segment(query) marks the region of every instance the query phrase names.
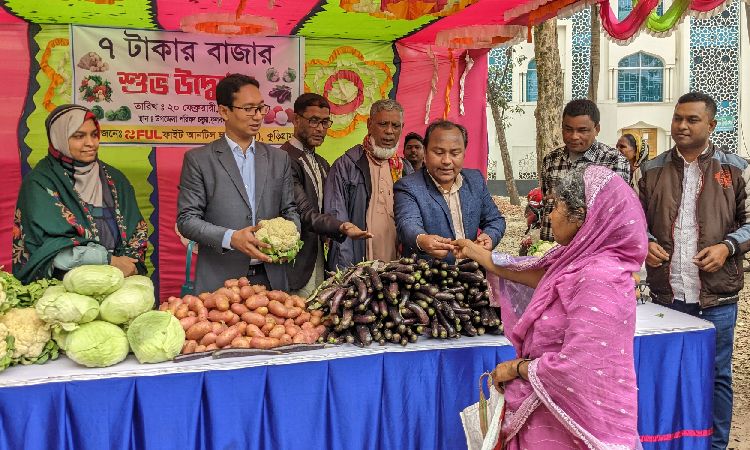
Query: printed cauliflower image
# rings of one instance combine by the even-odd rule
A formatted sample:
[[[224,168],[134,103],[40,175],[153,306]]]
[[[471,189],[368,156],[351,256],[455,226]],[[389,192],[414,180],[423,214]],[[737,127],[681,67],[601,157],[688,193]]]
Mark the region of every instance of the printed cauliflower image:
[[[281,217],[268,220],[261,220],[258,224],[262,227],[255,233],[255,237],[260,240],[271,245],[271,249],[265,248],[261,248],[262,251],[272,257],[274,261],[284,258],[293,261],[303,244],[300,239],[300,234],[294,222],[285,219]]]

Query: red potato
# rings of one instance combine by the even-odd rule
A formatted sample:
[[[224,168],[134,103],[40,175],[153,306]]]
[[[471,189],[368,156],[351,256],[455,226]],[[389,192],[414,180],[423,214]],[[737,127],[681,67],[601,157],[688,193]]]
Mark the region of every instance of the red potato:
[[[211,323],[212,328],[211,332],[218,336],[221,332],[223,332],[225,328],[223,323],[219,322]]]
[[[240,288],[244,287],[248,287],[250,286],[249,281],[247,278],[248,277],[242,277],[238,279],[238,285]]]
[[[269,312],[267,307],[262,307],[255,309],[253,312],[257,313],[261,315],[266,316],[268,313]]]
[[[218,295],[219,294],[213,294],[204,300],[203,299],[204,305],[205,307],[210,309],[216,307],[216,302]]]
[[[169,306],[170,306],[168,302],[162,302],[159,307],[159,311],[165,311],[169,310]]]
[[[286,319],[284,322],[284,326],[287,327],[293,326],[295,324],[294,320],[290,319]]]
[[[292,308],[287,308],[287,314],[285,317],[294,319],[298,317],[304,312],[302,308],[296,307],[290,307]]]
[[[198,345],[195,349],[195,353],[198,353],[206,351],[206,346],[204,345]]]
[[[200,341],[200,345],[208,346],[215,343],[217,338],[217,334],[214,334],[213,332],[209,332],[211,333],[207,333]]]
[[[191,326],[196,324],[198,322],[198,318],[196,317],[187,317],[180,320],[181,325],[186,332]]]
[[[208,333],[212,331],[212,326],[209,322],[205,321],[203,322],[199,322],[191,326],[186,332],[186,340],[198,340],[204,337]]]
[[[183,303],[184,304],[189,306],[191,310],[193,310],[193,306],[197,300],[202,302],[198,297],[188,294],[189,295],[185,295],[182,299]]]
[[[204,305],[203,301],[196,297],[193,297],[193,300],[189,303],[188,304],[190,310],[193,311],[197,312],[200,308],[204,307]]]
[[[254,310],[261,307],[266,307],[269,303],[269,298],[262,294],[256,294],[251,296],[246,300],[245,304],[250,310]]]
[[[201,321],[208,320],[208,309],[205,307],[201,307],[197,312],[197,316],[200,322]]]
[[[197,317],[197,313],[194,311],[188,311],[187,316],[188,317]]]
[[[229,310],[230,306],[230,302],[228,298],[226,296],[222,295],[220,297],[216,299],[216,309],[220,310],[221,311],[225,311]]]
[[[306,339],[304,335],[301,332],[293,337],[293,343],[296,344],[302,344],[306,343]]]
[[[301,327],[302,330],[308,330],[316,328],[310,322],[306,322],[302,324]]]
[[[216,292],[221,295],[225,295],[228,299],[230,303],[237,303],[241,301],[242,301],[242,299],[238,291],[234,291],[233,289],[221,288]]]
[[[183,305],[182,304],[182,300],[183,299],[177,298],[170,302],[169,305],[169,311],[174,315],[177,309],[178,308]]]
[[[287,334],[284,334],[279,340],[279,342],[281,346],[290,345],[293,343],[293,340],[291,336]]]
[[[311,321],[311,317],[312,317],[310,313],[305,312],[305,313],[300,314],[294,321],[295,325],[302,325],[303,323]]]
[[[327,327],[326,327],[322,325],[319,325],[314,328],[314,330],[318,335],[319,336],[324,332],[326,331]]]
[[[248,324],[242,321],[240,321],[236,324],[240,332],[239,334],[241,335],[245,335],[247,325]]]
[[[253,288],[256,293],[265,293],[267,290],[267,288],[263,285],[252,285]]]
[[[250,342],[243,336],[239,336],[232,340],[231,345],[232,348],[250,348]]]
[[[226,288],[230,288],[233,286],[239,285],[238,284],[239,280],[237,279],[230,279],[225,281],[224,285]]]
[[[285,301],[288,296],[285,292],[277,290],[273,290],[266,293],[266,295],[269,299],[270,300],[274,301],[272,300],[278,301],[282,303]]]
[[[296,306],[304,310],[305,308],[306,310],[306,299],[298,296],[292,296],[295,297],[295,306]]]
[[[223,347],[230,344],[239,334],[239,328],[235,326],[231,326],[224,331],[219,335],[217,337],[216,343],[219,347]]]
[[[174,314],[174,316],[178,319],[182,319],[186,317],[189,310],[188,306],[184,304],[181,304],[176,310]]]
[[[274,348],[279,346],[279,339],[276,339],[268,337],[264,338],[258,337],[252,337],[250,344],[251,348],[264,349],[269,349]]]
[[[320,323],[328,327],[333,325],[334,323],[332,318],[328,317]]]
[[[310,323],[317,327],[317,326],[321,325],[321,320],[322,318],[318,316],[312,316],[310,319]]]
[[[263,335],[268,335],[268,334],[275,326],[274,322],[267,322],[261,329],[261,331],[265,334]]]
[[[324,315],[322,310],[313,310],[309,313],[313,316],[316,317],[321,317],[322,319],[323,315]]]
[[[232,326],[240,322],[240,317],[236,314],[233,313],[233,318],[227,322],[227,325]]]
[[[266,322],[266,324],[270,323],[273,325],[279,324],[277,321],[277,320],[278,319],[271,315],[266,315],[264,318]],[[282,322],[283,324],[283,321]]]
[[[269,317],[273,319],[274,319],[275,323],[281,325],[279,324],[283,324],[286,320],[286,318],[273,315],[274,314],[268,314],[266,315],[267,319]]]
[[[249,311],[249,310],[244,304],[240,303],[235,303],[230,306],[230,310],[236,314],[240,316]]]
[[[289,326],[285,328],[286,334],[290,335],[292,337],[296,336],[299,333],[300,329],[299,327],[295,326]]]
[[[289,297],[285,299],[283,303],[286,308],[291,308],[295,306],[295,303],[293,298],[291,297]]]
[[[182,353],[183,354],[190,354],[195,352],[195,348],[197,347],[197,342],[194,340],[188,340],[188,342],[187,340],[183,346]]]
[[[202,301],[205,301],[211,294],[212,293],[205,292],[200,294],[199,297]]]
[[[213,351],[218,350],[220,349],[217,344],[213,343],[214,344],[211,344],[206,347],[206,351]]]
[[[299,334],[303,335],[305,339],[305,343],[310,344],[315,343],[320,335],[313,329],[309,329],[307,330],[302,330]]]
[[[239,293],[241,290],[242,289],[238,286],[232,286],[230,289],[236,293]]]
[[[282,317],[286,317],[287,312],[287,308],[283,304],[275,300],[273,300],[268,303],[268,308],[270,313]]]
[[[266,335],[262,332],[260,328],[253,324],[248,324],[245,329],[245,335],[249,337],[256,337],[254,336],[262,337],[266,337]]]
[[[231,343],[223,347],[220,348],[222,349],[230,349],[232,348]]]
[[[242,320],[248,324],[252,324],[258,327],[261,327],[265,325],[266,321],[265,317],[259,314],[252,312],[247,312],[241,315]]]
[[[208,314],[209,320],[213,322],[229,322],[234,318],[235,314],[230,311],[211,310]]]
[[[247,300],[250,297],[255,294],[253,289],[249,286],[242,286],[240,290],[240,296],[243,300]]]
[[[272,330],[268,333],[268,337],[280,339],[279,338],[286,333],[286,328],[282,325],[277,325],[272,328]]]

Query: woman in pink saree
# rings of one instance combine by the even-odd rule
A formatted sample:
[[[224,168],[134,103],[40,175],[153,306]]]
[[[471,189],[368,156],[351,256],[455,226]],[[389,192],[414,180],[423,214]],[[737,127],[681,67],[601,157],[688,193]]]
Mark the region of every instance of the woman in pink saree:
[[[506,335],[516,349],[518,359],[499,364],[492,373],[494,385],[500,390],[505,382],[506,414],[501,425],[501,437],[496,448],[513,450],[598,449],[605,450],[641,448],[637,431],[637,393],[633,351],[636,311],[633,273],[638,271],[646,257],[648,245],[645,218],[637,197],[627,183],[613,172],[603,167],[591,166],[566,175],[557,190],[550,218],[557,245],[541,258],[516,258],[484,250],[467,240],[456,241],[456,256],[472,258],[487,268],[493,306],[499,306]]]

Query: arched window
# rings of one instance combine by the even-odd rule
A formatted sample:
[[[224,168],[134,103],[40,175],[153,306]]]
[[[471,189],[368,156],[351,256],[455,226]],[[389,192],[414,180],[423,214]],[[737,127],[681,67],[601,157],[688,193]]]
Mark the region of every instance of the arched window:
[[[641,52],[621,59],[618,65],[618,103],[649,102],[663,102],[663,92],[664,66],[661,60],[653,56]]]
[[[618,20],[622,21],[629,15],[633,8],[633,0],[617,0],[618,6],[617,12],[618,14]],[[656,14],[662,17],[663,13],[663,2],[660,2],[656,9]]]
[[[538,91],[536,63],[535,59],[532,59],[528,65],[526,83],[526,102],[534,102],[538,100]]]

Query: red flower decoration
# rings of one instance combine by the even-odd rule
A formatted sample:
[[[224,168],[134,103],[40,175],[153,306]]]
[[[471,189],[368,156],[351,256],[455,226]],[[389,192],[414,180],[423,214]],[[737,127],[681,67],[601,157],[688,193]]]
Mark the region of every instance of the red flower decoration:
[[[88,211],[87,207],[85,207],[83,208],[85,212],[89,212]]]
[[[125,232],[123,232],[121,233],[122,237],[122,238],[126,238],[127,236]]]
[[[110,184],[108,185],[114,186],[114,182],[110,180],[108,183]]]
[[[77,241],[72,242],[74,243],[75,246],[80,245],[80,243],[81,242]]]

